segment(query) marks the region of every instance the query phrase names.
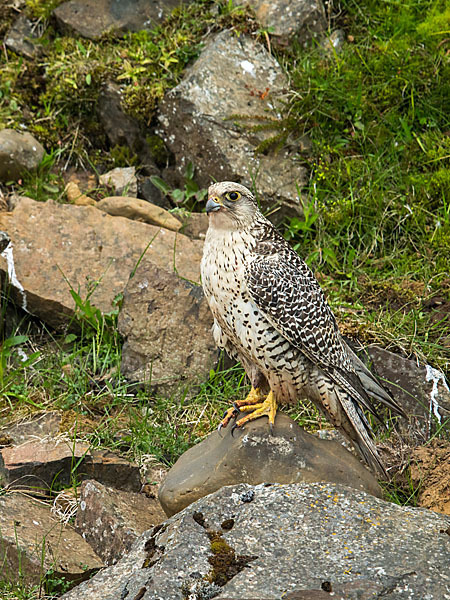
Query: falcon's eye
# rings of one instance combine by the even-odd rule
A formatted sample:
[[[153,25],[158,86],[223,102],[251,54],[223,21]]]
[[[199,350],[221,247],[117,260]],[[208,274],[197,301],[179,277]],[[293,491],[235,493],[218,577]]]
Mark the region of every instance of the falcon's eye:
[[[226,194],[226,198],[234,202],[238,200],[241,196],[242,195],[238,192],[232,191],[234,192],[229,192]]]

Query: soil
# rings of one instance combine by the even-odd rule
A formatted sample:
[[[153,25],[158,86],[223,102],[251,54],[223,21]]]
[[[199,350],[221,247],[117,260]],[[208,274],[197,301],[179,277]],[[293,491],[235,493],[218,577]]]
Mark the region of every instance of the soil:
[[[418,505],[446,515],[450,515],[450,441],[435,440],[426,446],[421,446],[416,448],[412,451],[410,473],[411,481],[414,486],[420,486],[418,501]]]

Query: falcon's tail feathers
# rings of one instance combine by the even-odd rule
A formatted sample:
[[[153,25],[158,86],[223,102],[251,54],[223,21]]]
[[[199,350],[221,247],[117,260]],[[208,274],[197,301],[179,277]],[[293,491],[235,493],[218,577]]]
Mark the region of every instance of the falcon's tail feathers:
[[[353,435],[349,435],[346,431],[344,431],[367,464],[373,468],[381,477],[388,478],[388,476],[371,435],[371,429],[366,417],[362,410],[347,391],[343,389],[336,388],[336,392],[341,406],[352,426],[353,431]]]
[[[375,377],[353,351],[347,346],[347,350],[352,362],[357,375],[365,392],[370,396],[387,407],[395,413],[407,418],[407,415],[395,400],[388,390],[387,390],[377,381]]]

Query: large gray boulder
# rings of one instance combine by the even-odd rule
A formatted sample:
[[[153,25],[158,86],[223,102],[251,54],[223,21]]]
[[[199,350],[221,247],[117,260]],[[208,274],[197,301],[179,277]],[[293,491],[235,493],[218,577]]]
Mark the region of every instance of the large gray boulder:
[[[161,104],[158,116],[160,124],[159,132],[175,157],[180,173],[184,173],[187,163],[192,162],[196,168],[196,181],[205,188],[213,181],[232,180],[251,187],[254,182],[265,207],[278,205],[291,214],[301,212],[298,187],[303,185],[305,178],[305,170],[297,157],[286,149],[277,153],[255,154],[256,147],[265,139],[278,133],[276,128],[270,132],[249,132],[243,126],[248,124],[275,123],[279,115],[277,111],[288,89],[288,81],[279,64],[262,45],[245,35],[237,36],[233,31],[223,31],[210,39],[196,62],[188,69],[182,82],[167,94]]]
[[[266,419],[258,419],[231,433],[231,424],[220,433],[214,431],[204,440],[184,453],[169,471],[159,490],[159,498],[166,515],[171,516],[195,501],[225,486],[240,483],[258,484],[263,482],[282,483],[293,483],[323,481],[344,484],[380,497],[382,493],[376,479],[352,454],[336,441],[319,439],[306,432],[285,414],[278,412],[272,436]]]
[[[450,557],[450,518],[422,509],[401,507],[337,484],[312,484],[241,485],[225,487],[188,507],[167,521],[163,526],[147,532],[136,542],[129,554],[117,563],[63,596],[64,600],[115,600],[119,598],[138,598],[143,600],[258,599],[305,599],[322,598],[324,589],[333,592],[333,598],[349,600],[381,598],[389,600],[442,600],[450,596],[450,574],[448,568]]]

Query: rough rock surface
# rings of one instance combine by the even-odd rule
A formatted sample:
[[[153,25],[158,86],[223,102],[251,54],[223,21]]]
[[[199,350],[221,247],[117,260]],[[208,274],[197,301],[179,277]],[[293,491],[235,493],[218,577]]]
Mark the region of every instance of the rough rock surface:
[[[29,19],[22,15],[17,18],[17,19],[6,34],[4,41],[5,46],[10,50],[27,58],[33,59],[41,54],[43,47],[33,41],[39,37],[38,30],[37,32],[38,26],[34,25]]]
[[[72,440],[43,438],[45,439],[32,439],[18,446],[8,446],[0,449],[0,485],[6,486],[10,489],[23,489],[32,488],[46,491],[52,487],[57,480],[59,484],[70,485],[72,476],[76,474],[78,479],[94,478],[108,485],[112,484],[118,488],[137,492],[140,488],[140,476],[138,466],[108,452],[90,451],[89,446],[82,442],[76,442]],[[77,465],[76,473],[72,472],[74,461]]]
[[[107,565],[113,564],[128,551],[135,540],[145,531],[164,521],[166,517],[158,501],[150,498],[141,493],[129,492],[119,490],[105,486],[94,480],[87,480],[81,486],[79,492],[79,506],[75,522],[75,529],[84,538]]]
[[[327,25],[323,3],[319,0],[298,0],[294,2],[286,0],[237,0],[236,4],[246,4],[250,6],[254,9],[258,22],[262,25],[264,29],[268,29],[272,37],[272,40],[282,45],[287,45],[290,39],[294,37],[301,43],[307,42],[311,37],[321,33],[325,30]]]
[[[192,162],[196,168],[196,181],[205,188],[214,180],[233,180],[252,187],[252,176],[256,178],[256,186],[266,207],[280,204],[292,214],[301,210],[296,183],[301,186],[305,177],[304,168],[291,156],[284,152],[254,155],[255,149],[268,133],[247,133],[242,126],[259,118],[276,119],[276,107],[288,87],[288,82],[279,65],[263,46],[246,36],[237,37],[233,32],[224,31],[210,39],[197,61],[188,69],[182,82],[167,94],[160,106],[159,118],[163,139],[175,155],[178,169],[183,173],[188,162]],[[239,115],[241,119],[233,119],[233,115]]]
[[[226,485],[241,483],[257,484],[265,482],[278,483],[294,483],[324,481],[343,484],[381,497],[381,490],[374,476],[351,454],[338,442],[318,439],[305,431],[286,415],[277,413],[273,436],[270,434],[266,419],[258,419],[247,424],[244,430],[235,430],[232,436],[230,426],[220,433],[216,431],[183,454],[169,471],[159,491],[159,499],[166,514],[170,516],[202,497]]]
[[[378,347],[374,346],[367,349],[375,373],[380,377],[402,407],[409,416],[410,424],[399,422],[400,427],[406,428],[413,437],[421,437],[424,442],[436,428],[444,424],[444,428],[450,429],[450,390],[443,373],[433,368],[429,365],[421,365]]]
[[[450,576],[448,569],[450,551],[449,518],[426,510],[397,506],[361,492],[335,484],[313,483],[309,484],[241,485],[226,487],[198,501],[167,521],[163,527],[143,534],[130,553],[115,565],[106,569],[64,596],[64,600],[110,600],[125,597],[153,600],[192,598],[245,599],[278,599],[286,595],[308,591],[309,595],[296,597],[312,599],[325,583],[332,588],[346,587],[346,600],[376,597],[391,600],[440,600],[450,595]]]
[[[170,231],[121,217],[112,217],[93,207],[56,204],[50,201],[44,203],[22,198],[12,213],[1,213],[0,228],[6,231],[11,240],[8,258],[0,258],[0,277],[10,270],[13,297],[18,305],[56,327],[69,320],[74,314],[75,304],[70,293],[69,282],[83,300],[96,282],[100,282],[90,297],[90,302],[104,312],[111,311],[114,297],[123,291],[131,273],[145,250],[145,262],[153,262],[163,269],[173,272],[175,263],[179,275],[198,282],[202,243]]]
[[[4,437],[9,438],[11,444],[18,445],[33,439],[41,439],[47,436],[55,436],[60,432],[61,416],[61,411],[48,411],[41,413],[35,413],[32,417],[17,421],[0,428],[0,440]]]
[[[129,197],[137,197],[137,184],[136,171],[135,167],[127,167],[125,168],[116,168],[103,174],[99,178],[100,184],[110,187],[114,191],[115,195],[120,196],[125,195]]]
[[[124,339],[121,370],[126,377],[133,381],[148,382],[161,393],[172,393],[180,389],[188,380],[191,386],[194,379],[204,379],[217,362],[219,354],[212,336],[212,316],[201,287],[155,266],[152,262],[144,259],[126,286],[118,324],[119,330]],[[191,256],[193,264],[199,264],[201,256],[201,243],[197,252]]]
[[[33,170],[39,165],[44,155],[44,149],[40,143],[28,132],[23,133],[10,129],[4,129],[0,131],[0,181],[6,182],[12,180],[16,180],[23,176],[26,171]]]
[[[1,533],[0,554],[1,578],[9,581],[40,585],[42,576],[51,568],[54,572],[54,578],[62,577],[69,581],[83,581],[104,565],[89,545],[72,527],[63,525],[51,516],[47,505],[14,492],[0,497],[0,529]]]
[[[96,110],[99,121],[112,147],[117,145],[122,146],[127,146],[139,157],[140,163],[140,171],[144,171],[148,175],[160,175],[160,171],[156,166],[150,149],[147,142],[148,131],[135,119],[126,113],[122,107],[122,93],[120,87],[112,82],[107,82],[99,94],[98,102]],[[162,196],[154,185],[150,190],[154,196],[159,197]],[[155,198],[148,198],[144,197],[154,202]]]
[[[178,231],[182,228],[182,223],[170,213],[164,209],[141,199],[125,196],[113,196],[104,198],[95,204],[97,208],[113,216],[120,216],[131,219],[144,222],[174,231]]]
[[[76,32],[89,39],[97,39],[104,34],[113,30],[118,32],[137,31],[145,28],[149,29],[157,23],[161,21],[180,3],[176,0],[155,0],[151,2],[147,0],[71,0],[62,4],[53,11],[60,29],[64,32]]]
[[[182,222],[182,227],[181,232],[185,235],[193,239],[198,239],[205,240],[207,230],[209,225],[208,216],[206,213],[188,213],[184,218],[180,214],[180,218]]]

